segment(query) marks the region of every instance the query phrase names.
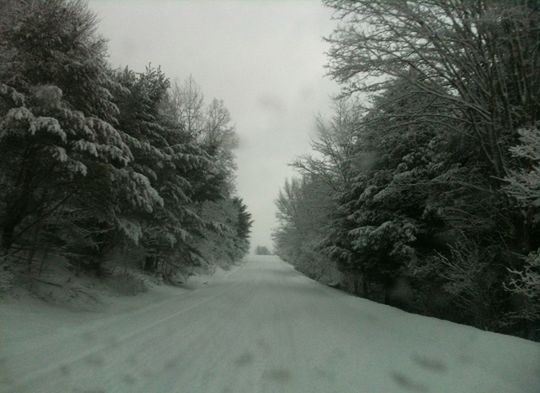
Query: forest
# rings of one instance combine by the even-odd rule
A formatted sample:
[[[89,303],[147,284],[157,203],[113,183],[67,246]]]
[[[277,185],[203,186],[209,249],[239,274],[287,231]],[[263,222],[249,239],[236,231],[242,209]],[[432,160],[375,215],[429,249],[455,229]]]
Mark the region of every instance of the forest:
[[[539,393],[540,381],[540,0],[380,0],[250,1],[0,0],[0,392],[31,393]]]
[[[311,154],[300,156],[291,163],[299,175],[285,182],[276,201],[278,226],[273,234],[276,254],[313,279],[366,298],[413,312],[468,324],[484,329],[538,339],[540,324],[540,2],[533,0],[450,1],[324,0],[325,5],[333,10],[337,28],[325,39],[329,45],[327,72],[342,88],[330,116],[319,116]],[[252,217],[235,188],[237,135],[229,112],[221,99],[206,100],[196,81],[190,76],[181,82],[169,79],[159,66],[149,63],[144,71],[112,67],[108,62],[107,41],[98,33],[96,16],[83,1],[10,1],[0,3],[0,288],[7,289],[15,283],[36,280],[51,261],[60,261],[70,270],[100,277],[109,276],[116,265],[130,266],[170,282],[180,281],[195,269],[229,268],[248,253]],[[270,254],[262,245],[255,253]]]
[[[472,325],[479,328],[539,340],[540,312],[540,2],[533,0],[452,1],[440,0],[401,1],[397,0],[324,0],[333,10],[337,28],[325,39],[329,44],[327,72],[342,87],[331,116],[317,118],[317,132],[312,142],[312,154],[298,157],[292,164],[298,175],[284,184],[277,199],[279,227],[273,233],[277,254],[309,277],[366,298],[412,312]]]
[[[83,1],[13,1],[0,2],[0,282],[1,289],[37,279],[48,263],[64,263],[71,271],[101,277],[109,275],[119,263],[156,275],[168,282],[176,282],[189,275],[194,267],[209,270],[216,266],[226,268],[237,262],[248,252],[251,216],[235,189],[235,149],[238,143],[231,117],[221,99],[206,101],[200,88],[191,76],[183,82],[171,81],[160,68],[150,64],[141,72],[129,68],[115,69],[108,62],[107,41],[98,34],[96,16]]]

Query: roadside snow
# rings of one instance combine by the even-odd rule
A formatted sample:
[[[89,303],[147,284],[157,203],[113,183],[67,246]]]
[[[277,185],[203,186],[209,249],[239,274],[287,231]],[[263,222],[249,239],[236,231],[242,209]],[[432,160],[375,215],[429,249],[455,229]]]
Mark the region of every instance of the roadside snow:
[[[10,295],[0,299],[0,341],[5,343],[6,347],[15,347],[19,350],[34,345],[34,341],[42,340],[44,331],[47,335],[62,334],[78,328],[82,325],[96,322],[100,323],[109,318],[115,318],[119,315],[142,309],[149,306],[151,308],[168,299],[188,294],[215,281],[222,280],[238,267],[234,268],[230,271],[225,271],[218,267],[213,274],[200,274],[190,277],[185,284],[178,286],[158,284],[153,279],[146,279],[144,284],[145,289],[133,294],[126,294],[126,289],[119,289],[107,281],[99,283],[94,279],[78,278],[75,284],[70,286],[64,284],[64,288],[57,288],[42,284],[40,288],[36,290],[39,296],[30,293],[26,290],[19,290]],[[64,283],[71,280],[69,275],[61,268],[43,275],[44,279]],[[77,289],[78,296],[72,296],[73,288]],[[48,278],[54,274],[58,275],[54,279]],[[3,351],[0,351],[1,360]]]
[[[0,391],[14,393],[96,393],[100,392],[257,393],[289,392],[294,393],[391,393],[395,392],[470,393],[540,393],[540,344],[435,319],[406,313],[399,310],[354,297],[321,285],[303,276],[275,257],[254,257],[245,265],[231,273],[220,272],[212,279],[198,277],[185,288],[154,286],[148,292],[134,296],[111,298],[109,305],[98,311],[76,312],[27,298],[0,302]]]

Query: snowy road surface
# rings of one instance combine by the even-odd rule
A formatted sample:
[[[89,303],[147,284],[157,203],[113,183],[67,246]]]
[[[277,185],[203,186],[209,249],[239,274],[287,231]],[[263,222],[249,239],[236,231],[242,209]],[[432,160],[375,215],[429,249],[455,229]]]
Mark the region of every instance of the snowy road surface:
[[[426,318],[350,296],[312,281],[275,257],[252,257],[245,265],[226,277],[190,292],[182,291],[177,295],[134,311],[52,331],[43,331],[34,337],[2,343],[0,350],[0,391],[20,393],[177,392],[233,393],[322,392],[359,393],[426,392],[495,393],[540,392],[540,346],[533,342],[491,333],[431,318]]]

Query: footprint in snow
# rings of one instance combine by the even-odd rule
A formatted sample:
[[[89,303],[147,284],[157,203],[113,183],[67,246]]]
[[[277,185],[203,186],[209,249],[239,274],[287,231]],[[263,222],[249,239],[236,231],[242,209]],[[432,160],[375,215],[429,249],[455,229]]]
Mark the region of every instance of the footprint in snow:
[[[405,389],[416,392],[421,393],[425,393],[429,391],[427,387],[420,383],[415,381],[409,377],[401,373],[397,372],[392,372],[391,375],[393,379],[397,384]]]
[[[440,360],[423,355],[415,354],[410,357],[415,363],[424,368],[430,371],[441,373],[444,373],[447,369],[446,364]]]
[[[280,383],[286,383],[290,381],[292,377],[292,375],[290,371],[285,369],[281,369],[275,368],[277,369],[273,369],[265,370],[263,374],[263,378],[269,380],[274,381]]]
[[[105,363],[104,362],[103,358],[97,355],[93,354],[94,355],[90,355],[85,358],[86,363],[87,363],[93,366],[101,366]]]
[[[254,361],[254,355],[249,352],[245,352],[239,356],[234,360],[234,364],[239,367],[246,366]]]
[[[125,384],[130,385],[131,385],[135,384],[136,380],[132,375],[127,374],[123,376],[122,380]]]
[[[70,368],[68,366],[64,365],[60,367],[60,373],[64,376],[68,376],[71,372]]]

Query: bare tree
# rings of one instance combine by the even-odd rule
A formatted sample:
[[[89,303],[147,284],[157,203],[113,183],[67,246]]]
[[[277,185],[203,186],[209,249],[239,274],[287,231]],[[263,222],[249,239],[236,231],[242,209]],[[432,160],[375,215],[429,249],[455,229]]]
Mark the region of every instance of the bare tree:
[[[190,76],[180,86],[176,81],[173,86],[171,93],[171,99],[175,108],[177,119],[187,132],[193,135],[199,135],[203,128],[204,122],[204,96],[199,85],[196,82],[192,76]]]
[[[488,0],[472,1],[422,0],[418,1],[386,0],[325,0],[326,4],[336,10],[335,18],[343,22],[327,40],[331,43],[329,68],[331,74],[337,81],[347,85],[346,93],[384,89],[392,77],[409,77],[410,83],[421,92],[443,99],[456,110],[465,130],[476,138],[496,177],[503,177],[508,171],[508,155],[506,149],[501,148],[501,139],[516,138],[516,127],[531,125],[539,118],[540,75],[537,71],[540,65],[539,15],[533,2],[524,0]],[[443,86],[442,90],[433,86]]]
[[[315,154],[302,156],[291,164],[302,173],[317,177],[324,181],[336,191],[341,190],[350,182],[352,173],[352,166],[358,163],[361,158],[355,155],[355,143],[364,112],[358,102],[352,99],[341,98],[334,101],[334,114],[328,121],[321,116],[317,117],[317,134],[311,144]]]

